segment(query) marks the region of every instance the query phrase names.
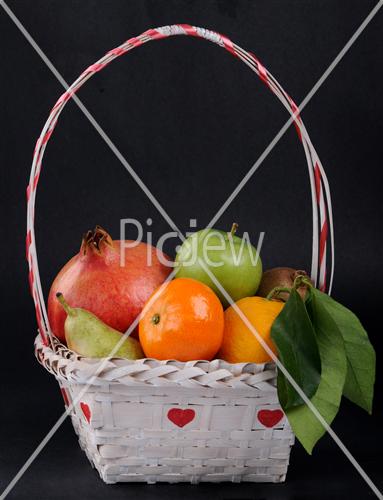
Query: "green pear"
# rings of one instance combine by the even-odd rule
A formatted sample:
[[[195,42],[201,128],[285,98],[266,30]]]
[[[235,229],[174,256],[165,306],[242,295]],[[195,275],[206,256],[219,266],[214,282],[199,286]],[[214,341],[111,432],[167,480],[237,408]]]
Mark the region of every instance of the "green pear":
[[[129,359],[133,360],[143,358],[144,354],[138,341],[134,338],[126,337],[116,351],[112,353],[119,342],[121,343],[122,333],[108,326],[92,313],[82,308],[73,308],[68,305],[61,293],[55,295],[67,314],[64,326],[66,340],[68,348],[85,357],[103,358],[111,356]]]

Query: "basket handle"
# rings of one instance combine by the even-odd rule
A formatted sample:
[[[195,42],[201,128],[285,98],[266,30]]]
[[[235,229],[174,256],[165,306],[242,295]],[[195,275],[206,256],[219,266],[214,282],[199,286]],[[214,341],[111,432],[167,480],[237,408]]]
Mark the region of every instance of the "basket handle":
[[[213,31],[184,24],[179,24],[147,30],[137,37],[132,38],[107,53],[95,63],[87,68],[58,100],[51,111],[36,144],[27,191],[27,223],[26,254],[29,267],[29,280],[31,291],[35,306],[37,320],[40,333],[45,344],[52,338],[39,274],[34,227],[35,202],[37,186],[41,170],[42,162],[46,146],[55,128],[58,118],[66,104],[86,81],[116,58],[150,41],[161,39],[176,35],[187,35],[205,39],[218,45],[226,50],[246,64],[266,85],[278,98],[293,117],[298,136],[303,146],[307,162],[311,191],[313,223],[311,276],[315,284],[322,290],[331,291],[334,269],[334,256],[333,223],[330,191],[328,182],[323,167],[313,146],[300,116],[298,107],[277,81],[261,63],[253,53],[244,50],[232,42],[225,36]],[[328,239],[331,247],[331,265],[328,266],[327,249]],[[330,280],[326,279],[326,270],[329,266],[330,271]],[[329,280],[329,286],[325,285]]]

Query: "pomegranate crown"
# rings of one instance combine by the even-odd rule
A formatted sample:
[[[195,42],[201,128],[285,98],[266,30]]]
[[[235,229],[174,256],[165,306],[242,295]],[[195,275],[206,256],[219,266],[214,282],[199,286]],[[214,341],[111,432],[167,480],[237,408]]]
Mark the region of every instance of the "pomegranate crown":
[[[84,256],[88,250],[96,251],[99,254],[101,254],[103,244],[110,246],[112,246],[112,239],[108,232],[104,230],[100,225],[96,225],[94,230],[88,230],[83,236],[80,251]]]

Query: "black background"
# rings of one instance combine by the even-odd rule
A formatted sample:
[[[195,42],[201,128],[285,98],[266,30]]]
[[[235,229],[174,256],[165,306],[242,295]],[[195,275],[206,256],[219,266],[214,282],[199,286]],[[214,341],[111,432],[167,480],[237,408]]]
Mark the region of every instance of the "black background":
[[[199,229],[207,223],[288,118],[284,108],[248,68],[211,43],[187,37],[175,37],[140,47],[114,63],[81,89],[80,98],[182,230],[188,230],[189,218],[197,218]],[[151,27],[184,22],[220,31],[243,47],[254,52],[297,102],[301,101],[376,3],[356,0],[190,1],[57,1],[9,1],[9,5],[69,83],[108,50]],[[28,291],[24,244],[26,220],[25,193],[34,145],[50,110],[63,89],[2,9],[0,13],[1,66],[0,89],[2,235],[1,270],[1,409],[0,488],[4,488],[64,410],[56,382],[33,359],[33,341],[36,330],[33,307]],[[336,269],[333,296],[359,314],[379,355],[381,348],[381,216],[382,101],[381,97],[383,12],[378,14],[301,114],[329,177],[333,197],[336,241]],[[58,270],[78,249],[82,232],[98,223],[118,237],[120,218],[153,219],[154,241],[169,228],[73,102],[68,103],[46,152],[39,188],[36,221],[38,251],[45,292]],[[211,485],[189,486],[103,485],[78,446],[69,422],[65,422],[8,497],[20,499],[92,498],[166,497],[234,499],[284,499],[373,497],[369,489],[329,436],[323,439],[309,458],[298,443],[294,448],[287,481],[284,485]],[[308,176],[303,151],[292,126],[252,179],[216,225],[225,230],[235,220],[257,240],[259,231],[267,231],[261,257],[266,268],[276,265],[310,268],[311,211]],[[333,428],[377,484],[382,488],[381,461],[381,402],[379,381],[373,417],[345,402]],[[175,239],[167,251],[174,253]]]

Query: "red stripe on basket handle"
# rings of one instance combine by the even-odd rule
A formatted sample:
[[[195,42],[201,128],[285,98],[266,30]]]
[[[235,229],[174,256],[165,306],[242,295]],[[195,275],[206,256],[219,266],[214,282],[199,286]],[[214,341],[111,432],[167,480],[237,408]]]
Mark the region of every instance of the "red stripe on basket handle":
[[[38,294],[35,283],[34,270],[34,261],[30,249],[31,251],[32,237],[29,229],[26,236],[26,259],[29,264],[28,280],[31,294],[34,301],[35,307],[36,320],[38,325],[39,331],[44,345],[48,345],[48,342],[46,333],[46,329],[43,323],[42,318],[40,307],[40,303]]]
[[[41,169],[39,169],[36,174],[33,180],[33,191],[35,191],[38,183],[41,171]],[[40,168],[41,166],[41,161],[40,159],[39,166]]]
[[[84,75],[87,73],[91,73],[89,72],[95,73],[102,70],[103,68],[107,66],[108,63],[96,63],[91,65],[84,71],[83,71],[82,75]]]
[[[26,259],[28,262],[29,258],[30,249],[31,241],[31,232],[30,229],[27,233],[26,238]]]
[[[292,111],[295,116],[294,120],[294,124],[299,138],[302,143],[302,136],[300,127],[299,123],[300,119],[300,115],[299,108],[291,97],[286,92],[286,95],[289,101]],[[258,70],[260,79],[273,91],[273,90],[269,82],[266,68],[262,64],[254,53],[248,52],[254,60],[257,65]]]
[[[42,144],[46,144],[50,138],[54,130],[54,126],[50,128],[45,134],[42,140]]]
[[[320,286],[320,291],[325,292],[326,290],[327,275],[326,268],[324,271],[324,277],[323,282]]]
[[[319,272],[320,270],[319,279],[320,279],[319,284],[319,289],[324,292],[325,292],[327,285],[326,261],[327,244],[328,232],[328,224],[326,218],[322,225],[320,233],[319,248],[320,246],[319,253]]]
[[[149,29],[143,33],[142,36],[142,37],[146,36],[152,39],[152,40],[156,40],[166,38],[167,36],[160,32],[156,29]]]
[[[41,313],[40,308],[38,303],[36,303],[36,297],[35,299],[35,309],[37,322],[40,334],[42,338],[44,345],[48,345],[47,337],[45,333],[45,329],[43,326]]]
[[[192,36],[200,37],[200,36],[195,27],[188,24],[178,24],[178,26],[182,28],[187,35]]]
[[[113,55],[117,57],[123,55],[126,51],[127,53],[127,49],[123,47],[117,47],[111,50],[106,53],[107,56]]]
[[[232,42],[229,38],[224,35],[220,33],[217,34],[221,37],[221,38],[224,44],[225,49],[229,52],[236,57],[238,57],[236,51],[235,53],[234,47]]]
[[[253,52],[248,52],[250,55],[254,60],[257,66],[259,77],[263,83],[264,83],[273,91],[271,87],[270,86],[268,79],[267,72],[266,68],[265,68],[257,57]]]
[[[60,389],[64,402],[65,406],[68,407],[70,406],[70,402],[66,389],[64,387],[60,387]]]
[[[326,287],[326,279],[327,275],[326,270],[326,263],[324,258],[327,250],[328,228],[327,215],[326,210],[326,206],[322,190],[322,182],[321,175],[318,163],[316,161],[314,169],[315,184],[316,192],[317,202],[320,208],[321,220],[321,225],[319,239],[319,276],[320,278],[319,287],[321,291],[325,291]]]
[[[325,253],[326,248],[326,244],[328,235],[328,224],[326,219],[325,219],[322,226],[320,234],[320,246],[319,257],[319,261],[320,267]]]
[[[293,121],[300,141],[302,141],[302,138],[300,126],[299,122],[301,121],[299,108],[298,107],[292,98],[287,94],[291,107],[292,111],[295,116]]]
[[[143,44],[144,43],[141,39],[140,37],[133,37],[128,40],[127,40],[126,44],[132,45],[133,47],[137,47]]]
[[[31,269],[28,274],[28,278],[30,289],[30,291],[33,298],[34,290],[34,277],[33,272]]]
[[[73,93],[72,91],[67,91],[63,93],[56,102],[53,108],[52,107],[52,112],[58,107],[65,103],[72,97]]]

